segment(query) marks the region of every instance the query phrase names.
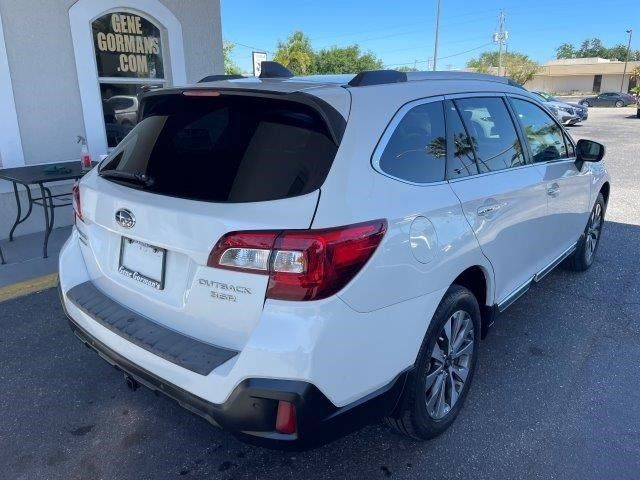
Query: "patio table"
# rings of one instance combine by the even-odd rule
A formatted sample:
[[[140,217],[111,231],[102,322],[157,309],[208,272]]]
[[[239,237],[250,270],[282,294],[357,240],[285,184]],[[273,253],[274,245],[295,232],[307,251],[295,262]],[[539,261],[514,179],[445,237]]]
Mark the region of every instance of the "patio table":
[[[47,248],[49,237],[54,225],[55,215],[55,209],[72,205],[72,191],[53,195],[47,184],[54,182],[81,178],[87,171],[83,170],[80,162],[76,161],[48,164],[42,164],[0,169],[0,179],[12,182],[17,210],[16,218],[9,234],[9,241],[13,241],[13,236],[17,226],[27,220],[32,213],[34,205],[41,206],[44,212],[45,225],[43,247],[43,258],[47,258]],[[23,207],[19,193],[18,185],[22,185],[26,190],[28,202],[26,212],[23,217]],[[33,197],[30,186],[37,186],[41,197]],[[0,249],[0,262],[4,264],[5,260]],[[94,161],[93,166],[98,164]]]

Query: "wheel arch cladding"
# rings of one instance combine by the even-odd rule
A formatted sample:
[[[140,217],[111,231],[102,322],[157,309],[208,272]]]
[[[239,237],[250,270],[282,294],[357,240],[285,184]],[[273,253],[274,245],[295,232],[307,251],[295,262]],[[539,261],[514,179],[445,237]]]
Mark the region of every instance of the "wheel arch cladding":
[[[483,339],[486,335],[490,326],[493,324],[495,315],[494,308],[488,304],[489,292],[489,278],[487,272],[480,266],[476,265],[466,269],[455,279],[453,283],[467,288],[475,297],[480,308],[481,316],[481,335]]]
[[[471,291],[477,299],[479,305],[483,306],[487,304],[487,290],[488,284],[486,275],[482,267],[476,265],[468,268],[465,270],[455,279],[453,283],[464,287]]]

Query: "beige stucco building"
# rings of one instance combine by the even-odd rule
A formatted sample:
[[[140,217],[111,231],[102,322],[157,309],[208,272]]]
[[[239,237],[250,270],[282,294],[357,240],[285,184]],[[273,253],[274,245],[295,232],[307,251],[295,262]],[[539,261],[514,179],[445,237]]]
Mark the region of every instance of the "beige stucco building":
[[[628,62],[624,83],[622,81],[624,66],[624,62],[618,61],[612,61],[600,58],[578,58],[568,59],[552,60],[541,66],[538,72],[532,80],[525,85],[529,90],[538,90],[558,94],[574,94],[595,93],[607,91],[620,91],[621,85],[623,91],[627,92],[638,83],[634,79],[630,79],[630,72],[640,65],[639,61]]]

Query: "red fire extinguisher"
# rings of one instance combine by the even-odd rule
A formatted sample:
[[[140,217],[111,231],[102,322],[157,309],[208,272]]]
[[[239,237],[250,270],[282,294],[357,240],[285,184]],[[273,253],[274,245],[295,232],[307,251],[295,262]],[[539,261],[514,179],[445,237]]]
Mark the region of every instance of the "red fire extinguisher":
[[[81,163],[83,171],[89,171],[92,167],[92,163],[90,154],[87,145],[86,139],[82,136],[78,136],[78,140],[77,143],[81,144]]]

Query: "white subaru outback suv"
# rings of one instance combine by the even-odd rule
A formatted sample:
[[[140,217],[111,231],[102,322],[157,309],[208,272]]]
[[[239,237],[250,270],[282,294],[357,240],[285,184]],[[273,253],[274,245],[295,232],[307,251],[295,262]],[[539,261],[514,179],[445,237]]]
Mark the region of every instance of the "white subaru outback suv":
[[[304,448],[326,442],[377,418],[384,418],[404,434],[424,440],[443,432],[455,419],[469,390],[481,339],[496,317],[559,263],[579,272],[591,266],[601,234],[610,187],[600,143],[582,140],[576,144],[534,95],[502,78],[471,73],[373,71],[349,77],[294,78],[278,64],[264,63],[261,78],[224,80],[150,92],[141,97],[139,123],[99,166],[84,177],[74,190],[76,224],[59,257],[60,295],[72,329],[82,341],[123,372],[130,389],[143,385],[170,396],[183,406],[249,442],[276,447]]]

